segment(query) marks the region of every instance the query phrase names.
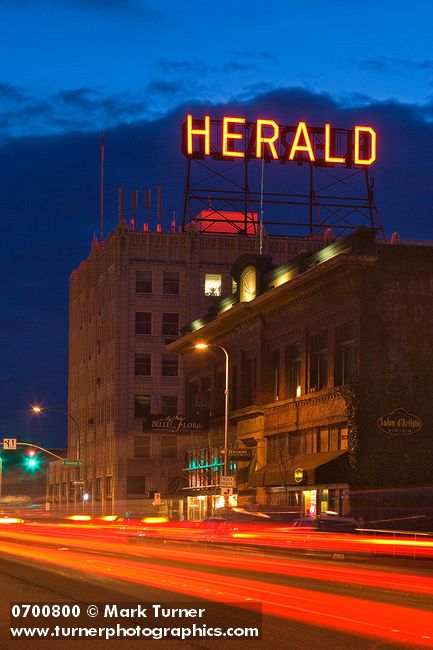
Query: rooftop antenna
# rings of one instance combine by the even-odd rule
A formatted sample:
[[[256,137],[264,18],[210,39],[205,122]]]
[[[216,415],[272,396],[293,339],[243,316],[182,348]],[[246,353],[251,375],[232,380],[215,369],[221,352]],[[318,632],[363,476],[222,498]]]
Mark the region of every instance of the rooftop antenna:
[[[123,209],[124,195],[123,188],[119,186],[118,191],[118,221],[120,224],[123,220]]]
[[[104,146],[104,131],[102,131],[101,134],[100,160],[100,241],[102,242],[104,238],[104,159],[105,155]]]
[[[263,148],[262,159],[261,174],[261,178],[260,201],[260,210],[259,233],[259,254],[262,255],[263,253],[263,217],[264,213],[263,206],[264,182],[264,146]]]
[[[162,217],[162,189],[160,185],[157,185],[157,225],[161,225]]]
[[[138,201],[138,191],[136,190],[134,190],[132,194],[132,198],[133,216],[135,223],[137,219]]]
[[[145,193],[145,199],[146,219],[147,223],[151,222],[150,221],[151,213],[151,190],[146,188]]]

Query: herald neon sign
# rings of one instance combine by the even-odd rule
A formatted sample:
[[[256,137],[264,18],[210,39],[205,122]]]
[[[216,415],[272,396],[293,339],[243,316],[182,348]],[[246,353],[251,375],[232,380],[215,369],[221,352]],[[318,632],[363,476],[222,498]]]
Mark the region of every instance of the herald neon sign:
[[[264,157],[266,161],[277,160],[281,162],[291,161],[351,167],[353,165],[370,166],[377,159],[377,133],[370,125],[355,125],[353,130],[334,129],[330,123],[325,123],[323,127],[310,127],[303,121],[298,122],[296,126],[280,126],[275,120],[260,118],[253,123],[242,117],[225,116],[220,120],[212,120],[208,114],[201,118],[195,118],[192,114],[188,114],[183,125],[183,154],[190,158],[202,158],[206,156],[227,160],[256,158],[260,159]]]

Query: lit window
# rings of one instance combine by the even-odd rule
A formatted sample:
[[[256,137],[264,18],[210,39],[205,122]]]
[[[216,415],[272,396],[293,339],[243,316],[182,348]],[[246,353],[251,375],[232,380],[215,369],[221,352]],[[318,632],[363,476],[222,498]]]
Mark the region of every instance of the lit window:
[[[241,276],[240,297],[240,302],[248,302],[252,300],[256,297],[256,269],[252,266],[248,266],[243,272]]]
[[[151,409],[151,399],[150,395],[135,395],[134,409],[134,413],[135,417],[145,417],[150,415]]]
[[[340,449],[343,450],[347,450],[348,448],[348,428],[344,426],[340,428]]]
[[[205,296],[214,296],[216,297],[221,296],[221,274],[205,274]]]

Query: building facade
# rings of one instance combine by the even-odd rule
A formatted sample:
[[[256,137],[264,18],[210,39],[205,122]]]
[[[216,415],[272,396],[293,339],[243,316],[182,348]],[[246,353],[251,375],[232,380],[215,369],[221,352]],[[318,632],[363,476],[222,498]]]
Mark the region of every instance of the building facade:
[[[177,354],[167,352],[166,345],[177,339],[181,327],[209,309],[216,300],[233,293],[231,266],[239,255],[254,252],[258,247],[257,236],[230,233],[200,232],[193,228],[183,233],[138,231],[133,223],[128,228],[122,218],[103,244],[94,241],[88,258],[72,273],[70,283],[69,360],[68,410],[76,422],[70,418],[68,436],[68,458],[82,460],[82,468],[76,469],[53,467],[50,482],[53,493],[60,494],[59,507],[74,505],[86,493],[89,497],[85,507],[92,512],[133,512],[158,511],[181,517],[184,480],[184,449],[194,443],[203,430],[202,418],[185,419],[183,363]],[[266,253],[281,262],[297,255],[306,246],[303,239],[266,236],[264,242]],[[317,240],[311,244],[318,249],[323,245]]]
[[[182,338],[168,346],[169,351],[184,354],[186,363],[187,414],[194,413],[194,393],[206,387],[211,395],[213,415],[206,440],[188,450],[186,464],[189,516],[200,518],[222,503],[220,481],[223,470],[223,391],[224,356],[218,346],[225,348],[229,357],[229,473],[237,480],[231,503],[284,504],[304,515],[330,511],[346,514],[351,509],[349,492],[422,487],[432,487],[433,423],[429,405],[433,398],[433,382],[430,371],[433,355],[429,332],[433,322],[433,247],[425,245],[394,245],[376,242],[372,231],[360,229],[348,237],[281,266],[262,256],[242,255],[231,270],[238,289],[228,309],[226,301],[197,328],[189,328]],[[192,349],[199,343],[215,344],[206,350]]]

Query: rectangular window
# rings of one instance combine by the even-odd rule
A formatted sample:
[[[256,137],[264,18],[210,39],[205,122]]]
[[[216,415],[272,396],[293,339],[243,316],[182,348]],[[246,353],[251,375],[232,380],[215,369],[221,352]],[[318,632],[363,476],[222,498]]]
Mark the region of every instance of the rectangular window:
[[[339,430],[338,426],[334,425],[331,425],[330,430],[330,451],[337,451],[339,448]]]
[[[280,350],[275,350],[272,355],[273,379],[273,401],[278,401],[280,393]]]
[[[163,395],[161,399],[161,413],[164,415],[177,415],[178,411],[178,400],[177,396],[165,396]]]
[[[181,476],[170,476],[169,475],[168,480],[167,490],[170,495],[176,494],[182,489],[182,485],[183,477]]]
[[[179,272],[163,272],[163,294],[179,294]]]
[[[135,334],[140,335],[151,335],[152,325],[152,314],[149,312],[135,312]]]
[[[310,392],[322,389],[327,386],[328,365],[328,337],[327,333],[323,333],[311,337],[310,346]]]
[[[170,435],[164,436],[164,434],[161,438],[161,458],[166,459],[177,459],[177,437],[174,435]]]
[[[139,293],[152,294],[152,271],[136,271],[136,292]]]
[[[112,476],[107,476],[105,479],[105,495],[112,494]]]
[[[348,448],[348,429],[346,426],[342,426],[339,431],[340,443],[339,448],[342,450],[347,450]]]
[[[299,342],[286,347],[286,366],[287,388],[287,398],[291,398],[293,399],[300,396],[301,386],[301,346]]]
[[[327,427],[320,427],[320,452],[330,451],[329,450],[329,428]]]
[[[135,395],[134,413],[135,417],[145,417],[151,414],[151,399],[150,395]]]
[[[151,376],[151,354],[135,354],[135,361],[134,372],[136,376]]]
[[[150,436],[140,435],[138,436],[134,436],[134,458],[151,458],[150,449]]]
[[[161,373],[163,377],[178,377],[178,355],[174,355],[162,354],[162,369]]]
[[[288,433],[283,433],[285,434],[274,435],[267,438],[267,463],[274,463],[281,468],[287,462],[289,454],[289,444]]]
[[[127,476],[127,495],[144,495],[146,491],[145,488],[145,475],[140,475],[138,476]]]
[[[305,453],[307,454],[316,453],[318,450],[318,433],[317,429],[308,429],[305,433]]]
[[[178,336],[179,328],[179,313],[162,313],[162,335],[165,336],[174,337]]]
[[[221,278],[221,274],[209,274],[208,272],[205,276],[205,296],[213,296],[217,297],[221,296],[222,282]]]
[[[335,335],[335,352],[334,375],[334,385],[337,386],[347,384],[353,374],[355,363],[355,350],[354,329],[353,324],[349,323],[336,328]]]
[[[97,477],[95,481],[95,490],[96,496],[101,496],[102,494],[102,477]]]

